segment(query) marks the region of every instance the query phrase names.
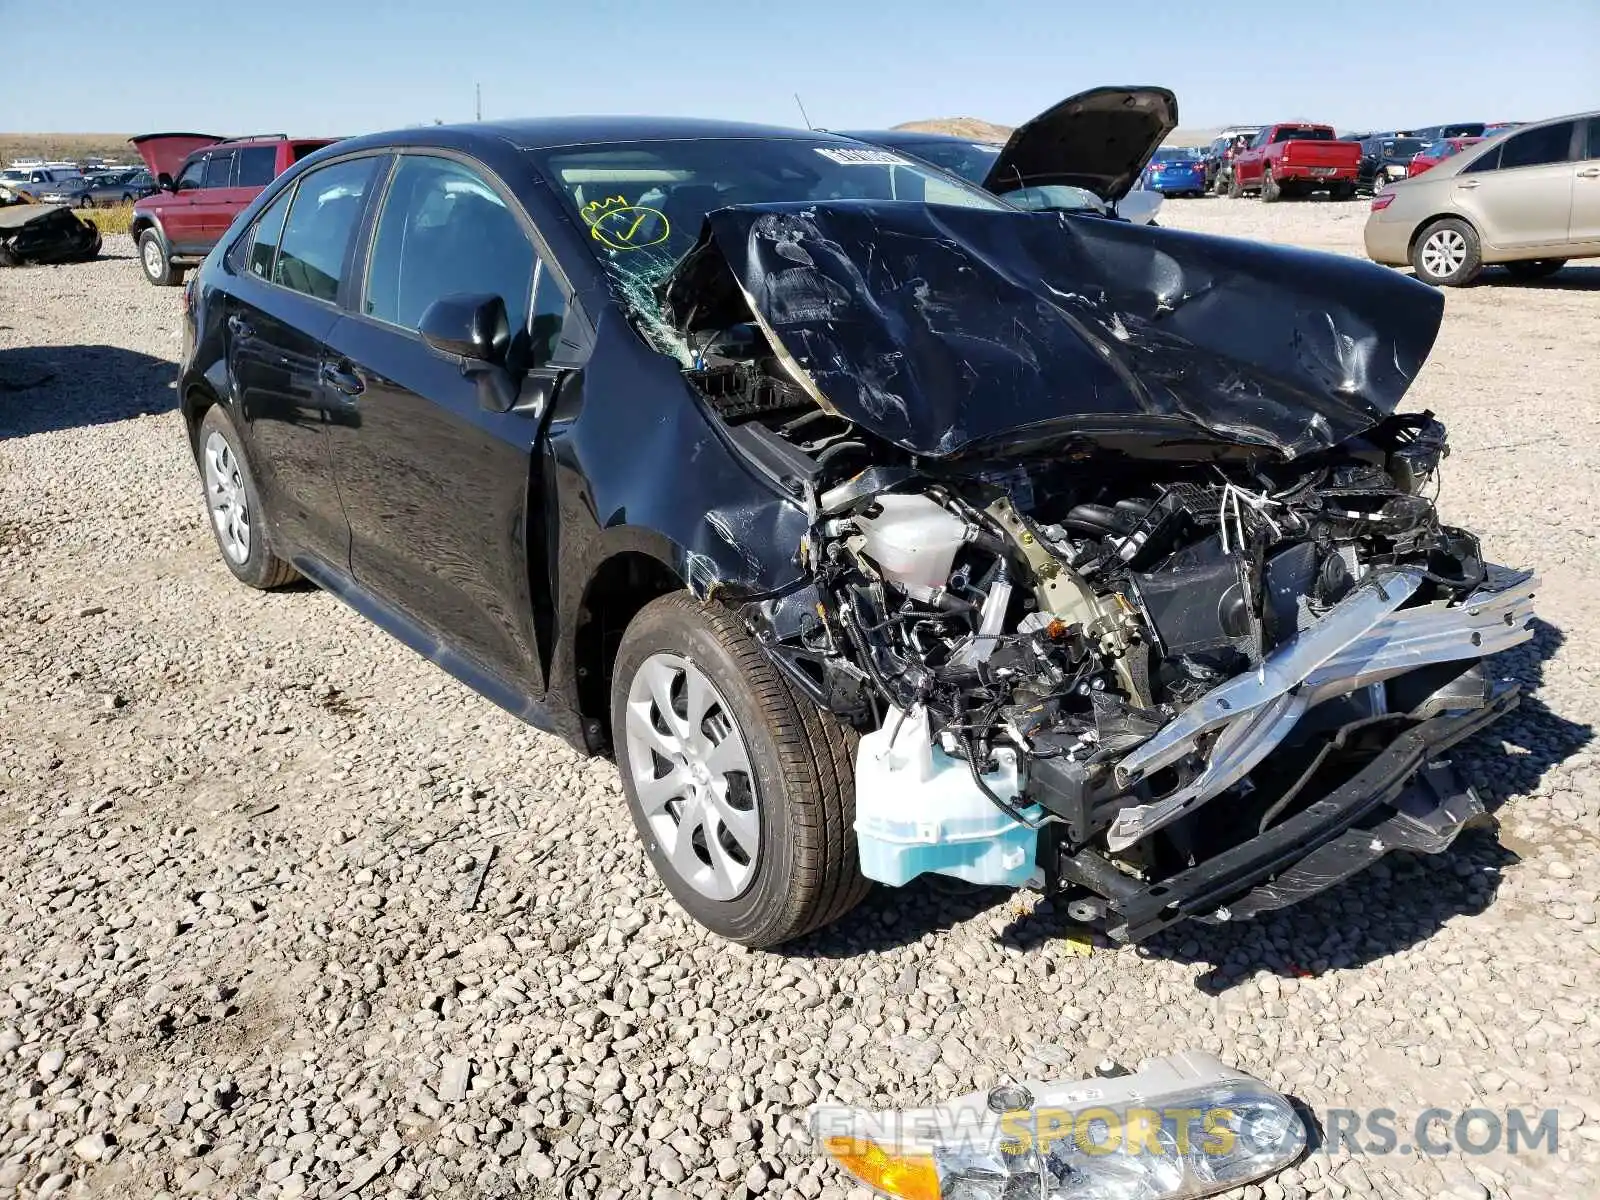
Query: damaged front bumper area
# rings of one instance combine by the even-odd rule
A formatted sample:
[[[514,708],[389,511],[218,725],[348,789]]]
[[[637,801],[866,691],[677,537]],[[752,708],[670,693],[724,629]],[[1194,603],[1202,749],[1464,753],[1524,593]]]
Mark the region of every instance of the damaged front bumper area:
[[[1512,683],[1498,687],[1481,708],[1440,715],[1408,728],[1349,780],[1321,796],[1294,817],[1157,883],[1141,885],[1111,870],[1109,862],[1086,848],[1058,863],[1060,877],[1105,884],[1104,905],[1091,902],[1085,911],[1105,918],[1108,933],[1118,941],[1138,942],[1190,916],[1215,924],[1246,919],[1302,901],[1358,873],[1392,850],[1441,853],[1466,829],[1490,823],[1481,799],[1439,756],[1460,740],[1482,729],[1517,706],[1520,690]]]
[[[797,688],[859,730],[854,826],[863,874],[894,886],[926,873],[1064,893],[1070,915],[1134,942],[1182,918],[1237,919],[1307,897],[1394,848],[1441,850],[1483,811],[1440,756],[1515,703],[1516,690],[1491,680],[1482,661],[1532,637],[1534,577],[1486,562],[1473,534],[1443,523],[1434,501],[1447,434],[1431,414],[1394,411],[1438,333],[1438,296],[1368,265],[1153,230],[902,204],[723,208],[662,290],[662,315],[691,350],[685,376],[732,443],[802,507],[810,524],[796,556],[804,581],[743,606],[750,627]]]

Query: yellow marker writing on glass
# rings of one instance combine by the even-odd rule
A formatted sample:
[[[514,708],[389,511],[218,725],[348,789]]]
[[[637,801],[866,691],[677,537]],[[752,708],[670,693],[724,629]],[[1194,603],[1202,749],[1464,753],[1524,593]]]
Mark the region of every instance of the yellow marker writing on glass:
[[[592,237],[610,249],[620,251],[640,249],[659,244],[670,236],[670,224],[663,213],[652,207],[628,204],[623,196],[615,196],[591,202],[583,207],[581,215],[590,228]]]

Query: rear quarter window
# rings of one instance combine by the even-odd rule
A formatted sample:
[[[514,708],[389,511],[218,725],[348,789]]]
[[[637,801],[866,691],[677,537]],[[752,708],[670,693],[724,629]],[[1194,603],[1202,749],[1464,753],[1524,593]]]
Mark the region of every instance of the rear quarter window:
[[[277,146],[253,146],[241,148],[238,153],[237,187],[264,187],[276,176]]]

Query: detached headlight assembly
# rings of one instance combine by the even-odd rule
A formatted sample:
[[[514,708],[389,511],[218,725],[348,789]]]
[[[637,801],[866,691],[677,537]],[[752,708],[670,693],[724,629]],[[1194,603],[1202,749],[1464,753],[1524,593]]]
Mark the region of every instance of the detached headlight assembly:
[[[934,1109],[872,1115],[855,1109],[819,1107],[812,1114],[812,1133],[822,1154],[881,1195],[907,1200],[1189,1200],[1247,1184],[1283,1169],[1299,1157],[1306,1145],[1304,1126],[1286,1098],[1205,1053],[1186,1052],[1146,1063],[1137,1074],[1083,1082],[1024,1082],[973,1094]]]

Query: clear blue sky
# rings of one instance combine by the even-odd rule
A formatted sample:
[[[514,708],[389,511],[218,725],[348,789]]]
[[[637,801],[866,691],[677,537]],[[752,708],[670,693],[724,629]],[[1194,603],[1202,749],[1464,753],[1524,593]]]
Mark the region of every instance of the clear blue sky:
[[[1076,0],[538,0],[521,3],[461,0],[107,0],[0,0],[0,129],[11,131],[155,131],[350,133],[473,116],[473,83],[481,83],[486,118],[589,112],[644,112],[798,123],[792,94],[798,90],[816,124],[838,128],[881,126],[924,117],[970,115],[1013,125],[1073,91],[1100,83],[1157,83],[1176,90],[1185,126],[1306,117],[1351,127],[1390,127],[1450,120],[1531,119],[1600,106],[1600,0],[1338,0],[1331,2]]]

